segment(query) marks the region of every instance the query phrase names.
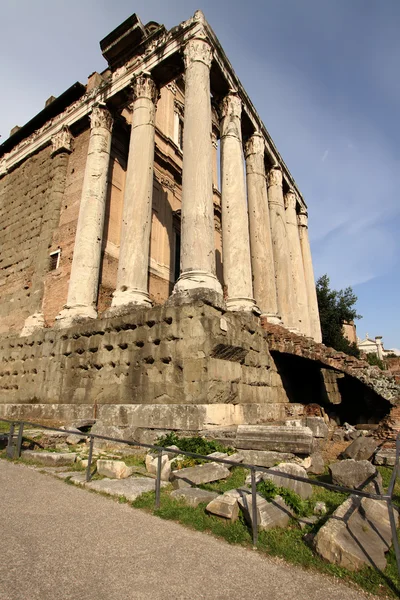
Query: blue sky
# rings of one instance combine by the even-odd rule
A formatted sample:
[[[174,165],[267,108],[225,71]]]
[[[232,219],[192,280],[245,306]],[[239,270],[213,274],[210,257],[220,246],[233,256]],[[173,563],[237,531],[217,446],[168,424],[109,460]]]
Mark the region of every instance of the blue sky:
[[[358,296],[357,308],[364,318],[357,322],[358,334],[383,335],[385,348],[400,347],[400,235],[399,169],[400,165],[400,79],[399,75],[400,49],[400,0],[250,0],[246,1],[198,0],[113,0],[2,0],[0,28],[0,80],[3,84],[0,99],[0,140],[4,142],[14,124],[22,125],[43,108],[45,100],[51,95],[57,96],[77,80],[85,84],[88,74],[106,67],[99,48],[99,40],[135,11],[144,23],[154,19],[169,28],[188,18],[199,8],[203,10],[301,190],[308,205],[311,243],[316,277],[327,272],[334,288],[351,285]]]

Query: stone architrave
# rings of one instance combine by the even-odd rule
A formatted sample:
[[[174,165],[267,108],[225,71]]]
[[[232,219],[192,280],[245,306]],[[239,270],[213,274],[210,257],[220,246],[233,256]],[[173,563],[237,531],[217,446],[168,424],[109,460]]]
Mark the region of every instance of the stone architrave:
[[[44,283],[45,275],[48,269],[49,249],[52,243],[53,234],[58,225],[62,199],[64,194],[69,157],[72,150],[72,144],[73,138],[68,127],[66,125],[51,138],[52,147],[51,156],[52,160],[51,169],[51,181],[45,215],[44,213],[40,240],[35,262],[35,272],[32,281],[31,293],[33,313],[26,319],[20,337],[28,336],[45,326],[45,321],[42,306],[44,294]]]
[[[158,95],[158,91],[155,83],[149,74],[143,73],[133,80],[133,109],[128,161],[126,174],[121,233],[121,244],[120,248],[116,290],[113,295],[112,305],[111,309],[132,304],[139,305],[152,306],[148,290],[148,275],[150,240],[152,215],[155,127],[155,114]]]
[[[275,271],[278,307],[278,312],[282,320],[285,327],[297,331],[297,324],[293,312],[295,300],[291,283],[291,274],[290,255],[287,234],[286,218],[283,193],[283,184],[282,171],[280,165],[275,165],[270,170],[267,177],[269,210],[270,214],[271,231]]]
[[[310,327],[310,335],[316,342],[321,343],[322,341],[322,337],[319,314],[315,283],[309,239],[308,234],[308,216],[305,208],[301,208],[298,217],[299,232],[303,263],[308,302],[309,319]]]
[[[113,119],[106,106],[96,105],[90,115],[90,137],[81,198],[68,293],[66,305],[56,319],[58,326],[62,328],[69,327],[74,321],[82,319],[95,319],[97,315],[96,307],[101,258],[101,253],[106,203],[107,183],[110,158]]]
[[[222,242],[224,281],[227,291],[227,309],[234,311],[252,311],[256,306],[253,296],[249,230],[249,224],[245,185],[241,127],[242,102],[236,93],[231,92],[223,100],[221,104],[221,122],[220,126],[221,142],[221,195],[222,217]]]
[[[213,159],[210,82],[210,71],[213,54],[208,40],[195,38],[188,41],[184,49],[185,77],[185,119],[183,135],[183,165],[181,223],[181,251],[180,276],[174,287],[174,294],[188,294],[192,290],[201,288],[212,295],[217,303],[222,301],[222,288],[216,276],[214,229],[213,184]]]
[[[266,317],[269,322],[277,324],[281,323],[278,313],[275,273],[267,192],[264,159],[265,142],[261,133],[255,132],[249,139],[245,146],[247,191],[249,218],[251,259],[254,295],[257,305],[261,311],[261,315]]]
[[[285,194],[284,198],[286,214],[286,226],[290,257],[291,275],[291,280],[295,301],[293,308],[296,320],[296,325],[300,332],[307,336],[311,335],[309,320],[307,290],[306,286],[299,232],[296,209],[297,207],[297,197],[295,191],[291,190]]]

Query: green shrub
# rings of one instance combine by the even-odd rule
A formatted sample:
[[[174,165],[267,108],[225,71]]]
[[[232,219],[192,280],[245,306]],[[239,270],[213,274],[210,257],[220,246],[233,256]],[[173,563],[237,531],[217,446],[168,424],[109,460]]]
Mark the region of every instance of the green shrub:
[[[274,497],[278,495],[282,497],[286,504],[299,516],[304,516],[310,512],[310,508],[307,502],[303,501],[299,495],[293,491],[286,488],[277,486],[271,480],[262,480],[257,485],[257,490],[267,501],[273,500]]]
[[[179,438],[173,431],[157,439],[155,445],[163,447],[167,447],[172,445],[176,445],[181,450],[185,452],[190,452],[198,454],[207,455],[214,452],[219,452],[232,453],[233,449],[229,447],[225,447],[221,444],[212,440],[208,440],[200,436],[186,437]]]

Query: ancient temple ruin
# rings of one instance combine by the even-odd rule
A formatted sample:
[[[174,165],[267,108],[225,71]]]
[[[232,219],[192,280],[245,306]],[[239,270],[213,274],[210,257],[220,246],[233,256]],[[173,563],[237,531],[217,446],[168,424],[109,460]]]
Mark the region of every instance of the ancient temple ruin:
[[[313,383],[303,397],[294,397],[287,385],[287,366],[278,363],[270,351],[266,330],[269,326],[320,346],[321,334],[307,225],[307,206],[295,182],[203,14],[198,10],[192,18],[169,30],[153,21],[144,26],[134,14],[101,41],[100,46],[109,67],[102,73],[92,73],[85,86],[77,82],[57,98],[50,98],[44,109],[0,146],[1,268],[0,293],[0,414],[49,418],[96,415],[108,422],[155,428],[196,429],[278,421],[304,414],[304,405],[340,393],[339,370],[313,356]],[[385,415],[396,392],[388,385],[379,416]]]

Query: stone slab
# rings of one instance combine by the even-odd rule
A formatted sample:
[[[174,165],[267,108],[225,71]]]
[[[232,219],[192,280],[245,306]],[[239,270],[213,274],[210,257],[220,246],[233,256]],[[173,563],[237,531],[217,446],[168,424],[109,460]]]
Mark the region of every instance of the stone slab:
[[[70,482],[76,485],[84,485],[86,482],[86,473],[84,472],[68,471],[70,472],[61,472],[56,474],[56,477],[64,480],[69,478]]]
[[[328,561],[351,570],[358,570],[367,565],[383,570],[386,565],[385,554],[391,546],[391,530],[386,502],[365,498],[361,499],[352,496],[340,506],[320,529],[315,539],[315,547],[318,554]],[[398,514],[395,510],[395,518],[398,523]]]
[[[207,512],[228,519],[232,521],[236,521],[239,515],[239,511],[238,498],[231,494],[227,493],[218,496],[209,503],[206,508]]]
[[[21,458],[27,460],[31,460],[41,464],[45,466],[59,466],[70,465],[74,463],[76,459],[76,453],[69,453],[47,452],[41,452],[26,450],[21,453]]]
[[[256,497],[257,513],[257,521],[259,530],[268,530],[277,527],[284,528],[288,526],[292,513],[289,508],[285,503],[281,496],[276,496],[273,500],[269,502],[258,493]],[[243,511],[246,521],[252,526],[253,519],[252,500],[252,495],[248,494],[238,499],[238,503]]]
[[[353,489],[359,489],[363,491],[378,494],[383,493],[382,480],[381,474],[377,471],[376,467],[367,460],[355,461],[357,460],[349,459],[334,463],[329,466],[329,470],[333,484],[341,485]]]
[[[279,472],[286,473],[295,476],[302,477],[308,479],[307,473],[304,467],[291,463],[283,463],[270,469],[269,473],[263,474],[263,479],[272,481],[276,486],[285,488],[291,490],[299,495],[303,499],[308,499],[312,494],[312,485],[304,482],[279,476]]]
[[[241,449],[240,453],[243,457],[243,462],[247,464],[265,467],[269,468],[277,465],[282,462],[289,462],[297,460],[294,454],[290,453],[278,452],[273,451],[251,450],[247,450]]]
[[[85,484],[86,487],[95,491],[105,493],[112,496],[123,496],[129,501],[133,501],[143,493],[155,490],[155,481],[149,478],[131,477],[123,480],[108,479],[96,480]],[[168,485],[161,481],[161,486]]]
[[[218,496],[218,493],[210,491],[197,488],[188,487],[181,489],[173,490],[171,493],[171,497],[181,500],[185,501],[189,506],[196,507],[201,503],[208,503]]]
[[[187,484],[187,486],[203,484],[226,478],[230,476],[230,471],[224,465],[213,462],[174,471],[170,474],[173,481],[179,480]]]
[[[361,436],[351,442],[351,443],[344,451],[342,455],[344,459],[353,459],[358,461],[365,460],[369,460],[373,455],[377,449],[379,444],[374,438],[370,437]]]
[[[395,466],[396,448],[384,448],[375,453],[373,461],[375,465],[386,466]]]
[[[268,426],[262,425],[238,425],[236,440],[235,446],[240,449],[265,450],[280,452],[289,452],[295,454],[310,454],[312,450],[313,436],[311,429],[307,427]]]

